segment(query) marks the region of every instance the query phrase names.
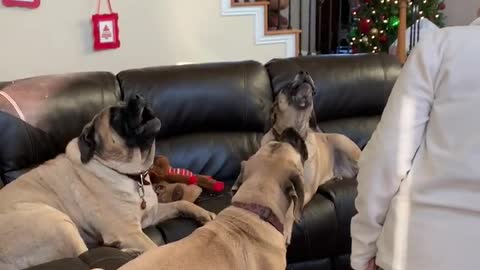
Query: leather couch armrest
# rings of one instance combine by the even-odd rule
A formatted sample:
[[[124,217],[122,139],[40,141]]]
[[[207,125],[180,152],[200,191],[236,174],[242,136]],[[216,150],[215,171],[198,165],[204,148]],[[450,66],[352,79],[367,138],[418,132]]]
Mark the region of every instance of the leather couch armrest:
[[[106,247],[100,247],[88,251],[82,254],[77,258],[67,258],[54,261],[29,268],[24,270],[52,270],[56,269],[81,270],[89,270],[93,268],[98,268],[106,270],[113,270],[117,269],[129,261],[133,259],[128,254],[124,253],[118,249]]]
[[[352,217],[356,214],[356,211],[354,203],[357,193],[357,183],[356,179],[345,179],[338,181],[339,180],[329,182],[319,188],[318,193],[322,194],[324,197],[333,202],[335,209],[337,219],[336,252],[338,254],[351,254],[351,241],[350,226]]]
[[[89,269],[96,268],[107,270],[113,270],[119,268],[134,258],[118,249],[114,248],[104,247],[100,247],[86,252],[79,256],[79,259],[89,266]]]
[[[164,236],[160,230],[155,226],[150,226],[152,227],[145,228],[143,231],[154,243],[158,245],[158,246],[163,245],[166,243],[164,237]]]
[[[55,269],[82,270],[90,270],[90,267],[81,260],[78,258],[66,258],[64,259],[58,260],[51,262],[39,265],[25,269],[23,270],[51,270]]]

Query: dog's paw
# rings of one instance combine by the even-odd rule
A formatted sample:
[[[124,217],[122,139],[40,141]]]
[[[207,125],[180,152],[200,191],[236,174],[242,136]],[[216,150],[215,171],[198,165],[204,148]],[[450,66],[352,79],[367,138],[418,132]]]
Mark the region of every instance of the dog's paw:
[[[120,250],[125,253],[130,256],[130,257],[135,258],[141,255],[142,253],[143,255],[143,251],[139,249],[131,248],[125,248]]]
[[[213,213],[206,210],[203,210],[195,217],[197,221],[203,225],[215,219],[216,215],[216,214]]]

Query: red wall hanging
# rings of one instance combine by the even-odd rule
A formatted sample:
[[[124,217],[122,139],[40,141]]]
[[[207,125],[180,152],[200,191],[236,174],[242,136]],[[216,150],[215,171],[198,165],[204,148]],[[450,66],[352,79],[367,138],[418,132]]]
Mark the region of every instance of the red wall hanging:
[[[97,13],[92,16],[92,20],[94,40],[94,49],[98,51],[99,50],[114,49],[120,47],[119,33],[118,22],[118,18],[119,18],[117,13],[113,13],[111,5],[110,0],[107,0],[110,13],[106,14],[100,14],[100,8],[102,0],[98,0]]]
[[[30,9],[38,8],[40,4],[40,0],[2,0],[4,6],[11,7],[15,7],[32,8]]]

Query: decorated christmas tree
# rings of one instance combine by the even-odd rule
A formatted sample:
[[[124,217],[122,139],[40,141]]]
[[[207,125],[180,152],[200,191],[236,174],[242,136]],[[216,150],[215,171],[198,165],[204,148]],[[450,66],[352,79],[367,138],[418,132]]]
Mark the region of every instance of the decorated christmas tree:
[[[397,38],[397,33],[399,22],[399,5],[398,0],[356,0],[359,2],[357,6],[352,12],[353,23],[351,31],[349,35],[353,53],[364,52],[388,52],[389,47]],[[426,18],[438,26],[443,28],[445,19],[442,12],[445,8],[444,0],[408,0],[409,4],[407,19],[407,27],[411,26],[416,20]],[[411,7],[415,5],[416,9]]]

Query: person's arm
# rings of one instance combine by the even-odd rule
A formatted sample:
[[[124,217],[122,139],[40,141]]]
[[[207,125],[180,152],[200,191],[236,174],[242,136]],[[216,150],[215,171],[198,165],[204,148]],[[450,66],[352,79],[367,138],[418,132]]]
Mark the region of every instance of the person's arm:
[[[358,195],[355,201],[355,205],[358,213],[352,220],[351,228],[352,238],[352,246],[351,265],[354,270],[366,270],[370,260],[377,255],[376,242],[382,229],[385,218],[392,199],[398,190],[401,182],[406,176],[411,167],[415,155],[423,140],[434,96],[434,91],[441,60],[441,32],[439,31],[419,42],[408,59],[397,80],[390,96],[377,129],[361,155],[359,163],[358,186]]]

